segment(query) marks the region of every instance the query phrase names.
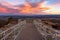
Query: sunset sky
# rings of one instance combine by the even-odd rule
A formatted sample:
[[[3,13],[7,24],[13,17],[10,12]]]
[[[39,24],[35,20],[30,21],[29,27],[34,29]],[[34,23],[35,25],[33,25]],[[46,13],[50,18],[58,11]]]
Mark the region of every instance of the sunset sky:
[[[15,13],[15,10],[19,10],[17,14],[22,13],[22,14],[60,14],[60,0],[0,0],[0,4],[4,5],[5,7],[1,7],[1,5],[0,5],[0,14],[1,12],[4,12],[4,13],[9,13],[9,12],[12,12],[10,11],[8,12],[7,10],[9,10],[9,9],[7,9],[7,8],[10,8],[10,9],[15,9],[15,10],[13,10],[14,12],[13,13]],[[33,5],[29,4],[29,3],[36,3],[36,5],[35,5],[36,7],[32,7]],[[20,5],[24,5],[24,7],[20,7]],[[29,1],[28,3],[27,1]],[[7,7],[6,9],[5,7]]]

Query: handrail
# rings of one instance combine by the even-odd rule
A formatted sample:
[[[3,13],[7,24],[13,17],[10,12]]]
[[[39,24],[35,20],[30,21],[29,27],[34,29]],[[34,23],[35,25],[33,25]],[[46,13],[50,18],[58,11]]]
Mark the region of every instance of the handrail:
[[[50,39],[58,40],[58,36],[60,39],[60,31],[56,30],[52,28],[51,29],[51,25],[49,28],[47,24],[46,26],[43,22],[39,22],[35,20],[34,22],[35,26],[39,32],[41,36],[42,35],[43,36],[45,40],[49,40],[46,38],[49,36],[53,37]],[[48,33],[47,34],[47,32],[48,32]]]
[[[18,25],[20,24],[20,26],[22,22],[20,23],[19,23],[16,25],[0,33],[1,34],[9,30],[14,28]]]
[[[10,28],[0,33],[0,35],[2,35],[3,37],[1,38],[1,40],[5,40],[10,35],[14,32],[14,40],[17,38],[21,31],[22,31],[23,27],[22,25],[26,24],[26,22],[25,21],[23,21],[19,23],[14,26],[11,27]],[[16,32],[16,30],[18,31],[17,35],[15,35]],[[5,33],[8,32],[9,30],[11,30],[8,34]],[[12,30],[11,29],[12,29]],[[18,29],[19,29],[19,30]],[[4,36],[3,36],[4,35]]]
[[[56,30],[50,27],[47,27],[47,24],[45,28],[47,28],[51,30],[56,32],[56,33],[60,34],[60,31],[58,30]],[[41,23],[41,25],[46,25],[43,23],[39,22],[35,23],[36,25],[38,23],[39,26],[40,24]]]

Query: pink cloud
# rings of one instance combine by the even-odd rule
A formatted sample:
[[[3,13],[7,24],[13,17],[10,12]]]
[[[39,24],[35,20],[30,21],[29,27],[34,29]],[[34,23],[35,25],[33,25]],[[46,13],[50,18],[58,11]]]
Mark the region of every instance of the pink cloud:
[[[13,6],[13,4],[6,2],[4,2],[0,3],[6,6],[10,6],[9,7]]]

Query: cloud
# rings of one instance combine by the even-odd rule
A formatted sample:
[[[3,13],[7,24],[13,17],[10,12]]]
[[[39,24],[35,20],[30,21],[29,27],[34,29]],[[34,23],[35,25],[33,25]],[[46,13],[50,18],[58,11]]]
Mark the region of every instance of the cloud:
[[[49,4],[50,8],[49,10],[45,10],[46,13],[53,14],[60,14],[60,3],[55,3],[57,4],[50,5]]]
[[[0,12],[7,13],[8,12],[6,8],[2,7],[0,7]]]
[[[23,14],[25,13],[25,14],[28,14],[29,13],[29,14],[53,14],[54,12],[55,14],[60,14],[59,10],[60,11],[60,1],[57,1],[57,0],[42,0],[40,1],[40,0],[38,0],[38,1],[37,0],[32,0],[32,2],[36,2],[36,1],[41,3],[33,4],[31,5],[31,4],[29,4],[28,2],[26,3],[26,0],[23,1],[23,0],[9,0],[7,1],[7,0],[3,1],[3,2],[1,2],[2,5],[6,6],[6,8],[5,7],[0,7],[0,12],[4,12],[4,13],[16,13],[16,11],[19,13],[22,13]],[[20,5],[21,3],[24,3],[23,5],[24,5],[24,7],[20,7]],[[16,5],[19,5],[19,6],[15,7]],[[15,10],[16,8],[17,10]],[[32,6],[32,5],[34,5]],[[34,7],[33,6],[34,6]]]
[[[12,4],[7,2],[3,2],[0,4],[10,7],[15,6]]]

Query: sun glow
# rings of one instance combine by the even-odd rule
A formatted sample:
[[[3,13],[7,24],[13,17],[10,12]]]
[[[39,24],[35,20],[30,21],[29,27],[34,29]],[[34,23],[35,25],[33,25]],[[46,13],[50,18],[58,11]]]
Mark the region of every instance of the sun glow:
[[[60,14],[60,7],[51,7],[51,9],[45,11],[46,13],[53,14]]]

